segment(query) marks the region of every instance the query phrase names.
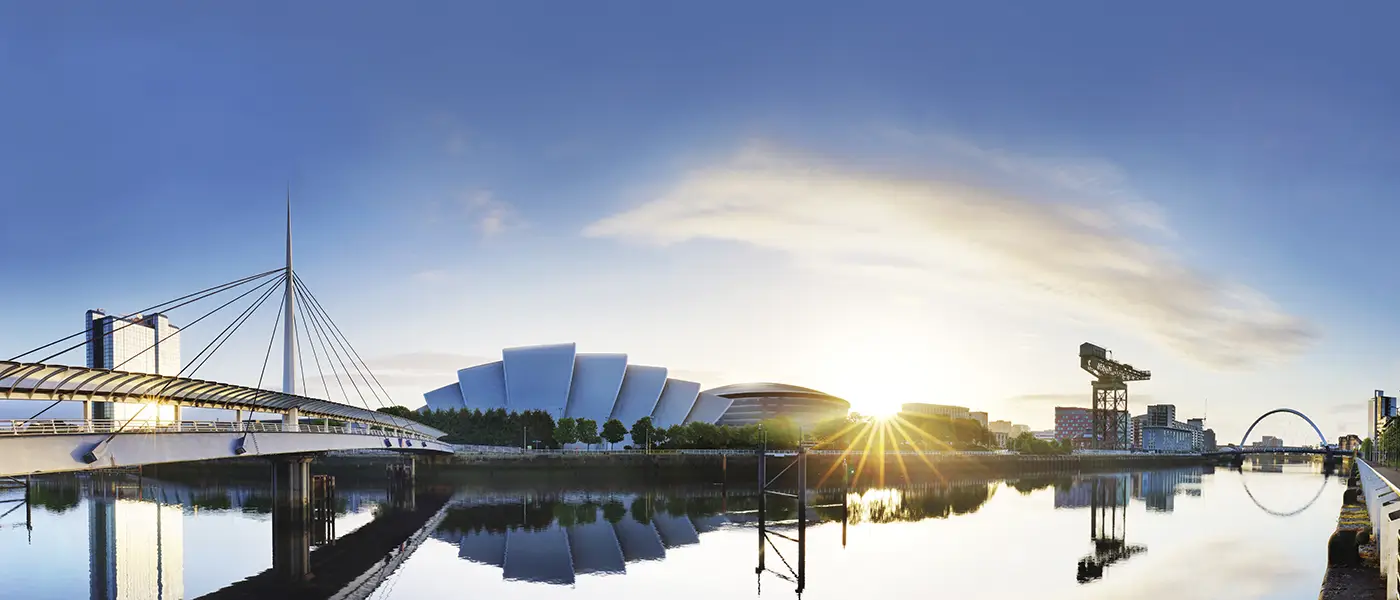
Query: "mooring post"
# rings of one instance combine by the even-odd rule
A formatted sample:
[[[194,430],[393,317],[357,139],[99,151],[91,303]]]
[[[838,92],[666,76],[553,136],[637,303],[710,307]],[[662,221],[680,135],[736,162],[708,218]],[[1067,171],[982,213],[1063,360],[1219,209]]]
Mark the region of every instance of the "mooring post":
[[[758,459],[757,474],[759,487],[758,502],[758,565],[755,572],[760,574],[765,568],[766,522],[766,500],[767,492],[766,467],[766,452],[762,450],[757,452]]]
[[[796,592],[800,594],[805,586],[805,560],[807,517],[807,449],[804,445],[798,448],[797,464],[799,525],[798,534],[798,560],[797,587]]]

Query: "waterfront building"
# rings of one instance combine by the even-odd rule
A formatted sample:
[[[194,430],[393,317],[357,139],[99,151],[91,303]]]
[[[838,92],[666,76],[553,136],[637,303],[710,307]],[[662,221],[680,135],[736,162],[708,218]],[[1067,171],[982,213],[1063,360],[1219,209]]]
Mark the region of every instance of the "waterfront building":
[[[1262,437],[1260,442],[1256,442],[1253,446],[1267,448],[1276,448],[1283,447],[1283,439],[1276,437],[1266,435]]]
[[[1397,401],[1395,397],[1385,396],[1383,390],[1375,390],[1373,397],[1368,404],[1368,419],[1367,426],[1370,430],[1370,439],[1379,441],[1381,433],[1393,418],[1400,414],[1397,410]],[[1380,445],[1373,443],[1373,449]]]
[[[1346,452],[1353,452],[1360,449],[1362,440],[1357,434],[1347,434],[1339,438],[1337,446],[1339,450]]]
[[[728,385],[708,390],[704,393],[727,399],[732,403],[715,424],[737,426],[756,424],[769,419],[786,418],[799,425],[808,426],[834,418],[844,418],[848,413],[851,405],[846,400],[815,390],[799,386],[775,383],[744,383]]]
[[[972,419],[972,412],[966,407],[924,403],[907,403],[902,405],[901,412],[915,414],[925,416],[944,416],[953,419]]]
[[[167,316],[160,313],[147,316],[137,314],[125,319],[119,316],[111,316],[99,309],[86,312],[86,363],[88,367],[129,372],[175,376],[180,370],[180,328],[171,325]]]
[[[136,314],[126,318],[108,315],[103,309],[86,311],[85,343],[86,341],[86,367],[127,372],[175,376],[181,371],[180,340],[180,328],[172,325],[166,315],[159,313],[148,315]],[[102,402],[91,402],[92,418],[100,420],[111,419],[125,421],[134,419],[141,424],[169,423],[180,418],[176,407],[168,405]]]
[[[1193,418],[1186,421],[1186,428],[1191,431],[1192,439],[1192,447],[1194,452],[1201,452],[1204,448],[1205,444],[1204,427],[1204,418]]]
[[[1187,453],[1192,451],[1192,435],[1189,429],[1183,428],[1146,425],[1142,429],[1142,449],[1149,452],[1172,453]]]
[[[987,412],[973,411],[969,413],[971,419],[978,421],[983,428],[988,428],[988,418],[989,416]]]
[[[700,383],[667,377],[667,368],[629,364],[626,354],[578,353],[574,343],[508,348],[502,351],[502,360],[469,367],[456,371],[457,381],[425,393],[424,399],[431,410],[482,410],[503,409],[509,412],[541,410],[558,419],[563,417],[592,419],[600,426],[610,419],[617,419],[629,427],[638,419],[650,416],[657,428],[699,421],[715,423],[729,410],[734,400],[711,392],[702,392]]]
[[[1077,447],[1082,447],[1088,444],[1090,440],[1092,427],[1092,419],[1090,409],[1078,407],[1055,407],[1055,438],[1059,440],[1069,440]]]
[[[1139,415],[1131,418],[1130,423],[1130,448],[1137,449],[1142,449],[1142,427],[1147,424],[1148,415]]]
[[[1176,409],[1174,405],[1168,404],[1162,404],[1158,405],[1149,405],[1147,409],[1145,425],[1160,427],[1172,427],[1176,422]]]
[[[1043,430],[1031,432],[1034,439],[1045,441],[1054,441],[1058,439],[1056,430]]]
[[[1212,452],[1216,451],[1218,447],[1215,432],[1211,429],[1205,429],[1203,435],[1203,452]]]
[[[1012,438],[1017,437],[1023,433],[1029,433],[1031,430],[1029,426],[1021,424],[1013,424],[1009,433]]]

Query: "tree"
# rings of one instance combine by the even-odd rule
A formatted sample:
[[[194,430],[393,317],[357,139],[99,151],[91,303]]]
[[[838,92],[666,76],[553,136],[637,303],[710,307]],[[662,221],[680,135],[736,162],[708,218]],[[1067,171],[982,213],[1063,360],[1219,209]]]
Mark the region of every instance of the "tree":
[[[591,450],[592,445],[602,442],[598,430],[598,426],[595,420],[589,419],[581,418],[574,421],[578,441],[589,445]]]
[[[1360,447],[1360,456],[1367,459],[1371,459],[1371,452],[1373,444],[1372,439],[1368,437],[1363,440]]]
[[[630,430],[633,445],[641,445],[645,446],[649,443],[654,446],[660,444],[661,438],[648,415],[639,419],[633,424]]]
[[[604,423],[602,428],[601,437],[612,445],[619,443],[625,438],[628,432],[624,424],[617,419],[610,419]]]
[[[565,417],[558,420],[555,424],[553,433],[554,441],[561,445],[575,443],[579,441],[579,437],[574,418]]]
[[[393,406],[378,408],[377,412],[385,413],[394,416],[417,421],[421,420],[417,412],[402,406],[395,405]]]

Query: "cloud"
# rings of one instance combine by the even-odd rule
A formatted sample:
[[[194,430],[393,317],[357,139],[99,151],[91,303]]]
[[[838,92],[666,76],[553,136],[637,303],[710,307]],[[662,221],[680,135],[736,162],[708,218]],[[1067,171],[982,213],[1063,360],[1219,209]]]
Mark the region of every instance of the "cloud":
[[[509,229],[517,228],[521,224],[514,211],[510,205],[496,198],[491,190],[475,190],[464,195],[460,200],[460,205],[468,218],[472,220],[477,231],[485,237],[493,237]]]
[[[662,246],[700,239],[730,240],[779,251],[808,263],[848,269],[857,266],[903,272],[905,286],[933,285],[938,292],[987,285],[1031,298],[1056,300],[1063,309],[1138,330],[1181,354],[1213,367],[1243,367],[1296,354],[1315,337],[1311,325],[1279,308],[1261,293],[1191,268],[1168,250],[1141,241],[1127,232],[1154,219],[1148,209],[1135,216],[1096,204],[1034,199],[947,181],[878,175],[837,167],[756,144],[725,163],[686,174],[656,199],[586,226],[584,235],[630,239]],[[1090,171],[1063,170],[1054,198],[1104,179]]]

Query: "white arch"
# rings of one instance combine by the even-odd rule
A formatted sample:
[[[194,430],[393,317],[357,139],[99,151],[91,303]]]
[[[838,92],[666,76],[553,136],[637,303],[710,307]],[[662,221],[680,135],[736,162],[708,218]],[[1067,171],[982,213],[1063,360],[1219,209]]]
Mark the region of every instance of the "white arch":
[[[1328,445],[1328,441],[1314,422],[1304,414],[1296,410],[1289,408],[1279,408],[1267,412],[1260,416],[1246,431],[1240,443],[1239,447],[1243,449],[1252,430],[1265,418],[1276,413],[1285,412],[1293,414],[1301,418],[1311,426],[1320,438],[1321,444],[1324,448]]]

